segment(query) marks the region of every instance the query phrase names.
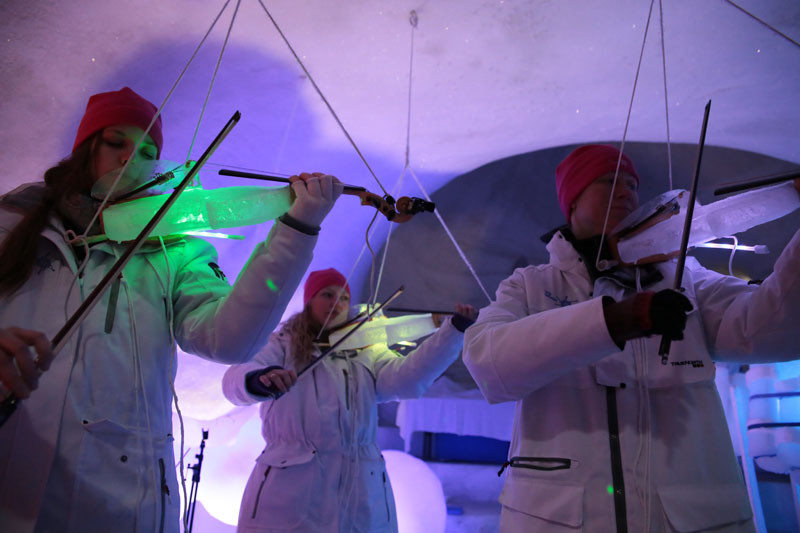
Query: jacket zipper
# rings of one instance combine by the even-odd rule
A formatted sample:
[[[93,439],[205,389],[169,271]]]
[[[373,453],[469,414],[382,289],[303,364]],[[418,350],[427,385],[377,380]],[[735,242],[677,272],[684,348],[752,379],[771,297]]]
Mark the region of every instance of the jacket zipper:
[[[565,458],[531,457],[517,456],[513,456],[506,462],[502,466],[498,473],[498,477],[502,474],[506,467],[519,468],[525,468],[543,471],[551,471],[571,468],[572,460]]]
[[[345,378],[346,398],[346,404],[347,410],[350,410],[350,398],[349,381],[349,377],[348,373],[346,369],[342,369]]]
[[[271,465],[267,467],[267,468],[258,490],[251,517],[253,519],[255,519],[261,494],[268,475],[271,469]]]
[[[168,486],[166,481],[165,470],[165,464],[163,458],[159,458],[158,460],[160,472],[161,484],[161,493],[160,498],[161,502],[160,517],[160,521],[159,532],[163,533],[164,529],[165,513],[165,498],[169,491]]]
[[[606,387],[607,411],[612,475],[615,515],[617,528],[616,529],[618,533],[627,533],[627,516],[620,441],[616,391],[615,387]]]

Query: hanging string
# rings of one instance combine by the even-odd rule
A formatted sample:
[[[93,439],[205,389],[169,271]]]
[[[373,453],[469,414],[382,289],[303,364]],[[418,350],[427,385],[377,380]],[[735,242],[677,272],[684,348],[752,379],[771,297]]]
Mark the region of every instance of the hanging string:
[[[489,303],[492,303],[492,299],[488,292],[482,283],[475,270],[458,244],[452,233],[439,212],[438,208],[434,209],[434,213],[452,243],[480,288]],[[409,172],[428,201],[432,201],[429,195],[416,175],[411,167],[409,167]]]
[[[363,162],[370,173],[385,195],[389,195],[387,191],[384,187],[349,133],[306,67],[265,5],[262,0],[258,0],[262,8],[287,46],[319,96],[322,100],[344,134]]]
[[[206,94],[191,142],[187,153],[186,160],[190,160],[192,151],[198,135],[199,131],[210,97],[221,63],[223,57],[229,40],[234,23],[236,19],[241,2],[241,0],[237,0],[237,3],[230,21],[229,26],[218,57],[209,86]],[[199,185],[199,174],[196,175],[197,182]]]
[[[600,266],[600,259],[605,237],[608,222],[610,215],[610,211],[618,178],[628,129],[634,100],[643,58],[644,51],[651,20],[654,2],[656,0],[651,0],[648,16],[643,38],[632,91],[622,138],[620,148],[620,153],[617,161],[614,178],[608,203],[599,245],[594,267],[601,271]]]
[[[161,104],[156,111],[150,123],[133,149],[132,154],[136,154],[157,120],[161,114],[163,109],[169,100],[202,46],[205,42],[231,0],[226,0],[226,2],[197,46],[186,64],[171,87]],[[83,233],[78,239],[86,239],[89,229],[92,228],[100,214],[107,204],[119,181],[133,159],[131,156],[125,163],[110,187],[103,200],[89,223]]]
[[[800,48],[800,43],[799,43],[790,37],[771,25],[735,3],[730,0],[726,0],[727,3],[736,8],[768,28],[775,33],[787,40],[791,43]]]
[[[376,212],[367,228],[366,233],[365,243],[362,248],[345,279],[345,284],[349,285],[349,282],[355,272],[356,268],[364,254],[368,249],[372,255],[371,276],[374,271],[374,267],[376,259],[369,240],[372,235],[378,229],[374,224],[378,213]],[[332,317],[332,313],[339,301],[341,296],[340,291],[336,302],[327,315],[322,327],[316,338],[319,339],[322,333]],[[392,195],[398,195],[402,181],[403,173],[394,184]],[[369,284],[370,288],[370,292],[369,296],[366,300],[368,307],[372,298],[372,277]]]
[[[409,21],[412,28],[411,33],[410,58],[409,63],[408,90],[407,115],[407,133],[405,155],[405,167],[408,167],[410,163],[410,140],[411,118],[412,94],[413,69],[414,49],[414,41],[415,33],[418,23],[418,17],[416,11],[412,10],[409,17]]]
[[[667,87],[666,58],[663,16],[663,7],[662,0],[659,0],[660,36],[661,34],[661,50],[664,92],[665,111],[666,123],[667,152],[668,164],[669,191],[673,189],[672,159],[671,154],[671,138],[670,131],[669,108],[669,103]]]
[[[381,264],[378,273],[378,279],[373,292],[371,300],[371,304],[372,306],[376,305],[385,265],[387,255],[390,243],[390,239],[395,225],[390,223],[388,226],[387,235],[383,250]],[[398,180],[395,189],[395,194],[397,194],[402,188],[407,167],[404,168]]]

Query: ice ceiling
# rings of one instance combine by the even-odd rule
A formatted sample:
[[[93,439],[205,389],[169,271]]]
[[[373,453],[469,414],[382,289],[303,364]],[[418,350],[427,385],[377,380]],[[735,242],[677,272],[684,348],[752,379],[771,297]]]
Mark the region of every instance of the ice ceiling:
[[[644,0],[515,0],[379,1],[282,0],[264,2],[384,186],[391,191],[405,165],[407,138],[410,142],[409,163],[428,192],[483,164],[516,154],[580,142],[622,139],[642,48],[643,55],[626,138],[632,141],[666,142],[668,110],[671,141],[696,143],[705,103],[713,99],[707,144],[749,150],[800,165],[800,3],[793,0],[705,0],[673,0],[663,3],[664,60],[662,64],[659,3],[655,1],[644,50],[643,43],[651,2]],[[42,171],[67,154],[88,95],[128,85],[159,105],[224,5],[223,1],[178,0],[129,2],[102,0],[71,1],[7,0],[0,4],[0,147],[0,193],[41,177]],[[320,170],[378,192],[378,186],[312,87],[257,0],[242,0],[191,154],[196,158],[233,111],[241,110],[243,119],[214,157],[202,181],[206,187],[249,183],[216,177],[216,169],[223,166],[289,174],[303,170]],[[238,2],[232,0],[164,109],[165,157],[178,160],[187,156],[220,51]],[[334,267],[350,272],[364,242],[363,233],[373,213],[343,196],[325,224],[312,268]],[[221,265],[232,278],[268,228],[245,228],[245,242],[220,241]],[[413,181],[405,179],[403,192],[421,195]],[[367,276],[368,261],[355,268],[356,278]],[[408,20],[412,9],[419,16],[415,31]],[[377,232],[376,247],[385,232]]]

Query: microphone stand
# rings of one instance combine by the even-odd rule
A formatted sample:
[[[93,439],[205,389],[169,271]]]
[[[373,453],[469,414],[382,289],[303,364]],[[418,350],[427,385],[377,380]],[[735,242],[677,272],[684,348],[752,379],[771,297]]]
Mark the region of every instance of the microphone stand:
[[[202,430],[202,437],[200,447],[200,453],[195,455],[198,461],[195,465],[190,465],[187,467],[193,471],[192,478],[192,482],[184,516],[184,533],[191,533],[193,525],[194,514],[196,505],[198,487],[200,480],[200,476],[204,454],[205,442],[209,434],[209,430]]]

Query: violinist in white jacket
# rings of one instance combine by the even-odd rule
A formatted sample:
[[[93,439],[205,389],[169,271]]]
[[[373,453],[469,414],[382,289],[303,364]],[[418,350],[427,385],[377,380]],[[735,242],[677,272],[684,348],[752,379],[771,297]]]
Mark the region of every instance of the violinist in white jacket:
[[[129,88],[91,96],[77,133],[72,154],[45,173],[45,182],[25,185],[0,199],[0,396],[13,392],[22,401],[0,430],[0,530],[7,532],[178,532],[179,501],[172,441],[172,383],[176,373],[175,342],[186,351],[226,364],[248,361],[265,343],[310,262],[319,224],[341,191],[334,177],[318,175],[296,177],[292,186],[297,196],[287,215],[275,224],[266,242],[258,245],[233,287],[223,278],[214,248],[201,239],[172,237],[148,242],[132,257],[121,276],[55,358],[49,341],[109,270],[126,246],[106,241],[90,245],[67,240],[67,229],[82,235],[100,203],[91,195],[95,185],[131,158],[138,161],[158,158],[162,145],[160,117],[135,154],[133,149],[155,114],[156,107]],[[86,234],[100,233],[94,226]]]
[[[310,273],[304,289],[304,310],[290,318],[270,339],[269,344],[249,363],[230,367],[223,379],[223,393],[237,406],[259,403],[263,435],[267,444],[256,463],[245,489],[239,515],[238,532],[288,531],[301,532],[397,532],[397,519],[392,491],[377,441],[377,402],[419,397],[458,357],[462,346],[463,332],[478,314],[473,307],[458,305],[454,317],[445,321],[437,331],[406,357],[401,356],[382,343],[337,352],[328,356],[297,381],[297,373],[322,354],[313,342],[328,316],[332,317],[319,339],[327,340],[327,330],[345,323],[349,305],[349,291],[344,276],[332,268]],[[285,393],[276,400],[269,394],[269,387]]]
[[[515,270],[498,288],[496,301],[481,311],[479,321],[466,332],[464,361],[489,402],[517,401],[506,484],[502,493],[502,532],[754,531],[747,493],[732,448],[721,403],[714,385],[714,361],[765,362],[795,359],[800,353],[800,234],[796,234],[776,262],[774,273],[758,286],[702,268],[693,258],[686,261],[682,294],[671,290],[676,261],[600,273],[594,267],[603,227],[611,229],[638,206],[638,176],[632,162],[623,154],[617,184],[611,192],[620,151],[610,146],[588,145],[573,151],[556,169],[557,198],[569,224],[555,232],[547,245],[551,262]],[[661,334],[673,340],[667,365],[661,364],[658,352]]]

